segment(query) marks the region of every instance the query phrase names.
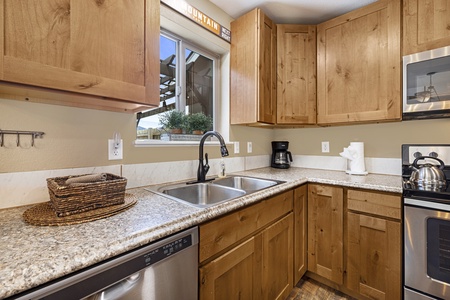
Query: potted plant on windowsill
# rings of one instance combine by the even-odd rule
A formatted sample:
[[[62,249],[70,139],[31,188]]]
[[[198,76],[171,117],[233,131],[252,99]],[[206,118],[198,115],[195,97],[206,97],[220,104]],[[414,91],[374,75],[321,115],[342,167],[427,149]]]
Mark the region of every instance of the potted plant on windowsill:
[[[185,130],[186,126],[186,116],[183,112],[175,110],[171,110],[162,114],[159,118],[159,123],[161,124],[162,128],[171,133],[176,134],[181,134],[184,128]]]
[[[211,117],[204,114],[204,113],[200,112],[199,113],[195,113],[187,116],[187,128],[189,132],[192,132],[192,134],[202,134],[206,131],[212,129],[213,121]]]

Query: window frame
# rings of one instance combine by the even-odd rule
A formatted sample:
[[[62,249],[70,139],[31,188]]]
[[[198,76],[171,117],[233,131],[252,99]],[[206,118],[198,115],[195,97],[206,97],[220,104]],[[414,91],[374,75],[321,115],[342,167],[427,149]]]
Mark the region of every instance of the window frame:
[[[221,70],[220,69],[221,55],[210,51],[168,30],[161,28],[160,35],[172,40],[176,43],[176,70],[175,105],[177,110],[184,111],[186,114],[186,98],[187,94],[186,83],[186,70],[185,66],[186,56],[186,49],[196,52],[212,61],[213,65],[213,78],[212,107],[213,129],[214,131],[218,127],[217,112],[217,108],[221,105],[218,103],[221,80],[220,79]],[[164,146],[171,145],[198,145],[200,141],[165,141],[153,139],[137,139],[137,136],[134,142],[135,146],[160,145]],[[216,144],[216,141],[206,143]]]

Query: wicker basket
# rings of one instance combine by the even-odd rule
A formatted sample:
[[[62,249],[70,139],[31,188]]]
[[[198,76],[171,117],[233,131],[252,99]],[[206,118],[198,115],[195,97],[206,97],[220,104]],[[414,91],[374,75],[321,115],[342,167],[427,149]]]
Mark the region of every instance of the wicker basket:
[[[125,200],[125,188],[127,183],[127,179],[116,175],[107,173],[107,177],[105,181],[86,183],[82,185],[72,186],[66,185],[65,183],[68,178],[77,177],[79,176],[69,176],[52,178],[48,178],[47,182],[50,198],[50,202],[57,216],[61,217],[83,212],[98,208],[119,204],[123,204]]]

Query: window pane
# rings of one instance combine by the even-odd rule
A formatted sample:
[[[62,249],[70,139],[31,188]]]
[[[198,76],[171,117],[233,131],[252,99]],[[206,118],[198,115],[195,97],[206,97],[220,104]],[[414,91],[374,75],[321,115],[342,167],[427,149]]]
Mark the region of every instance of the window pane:
[[[214,78],[213,79],[214,71],[214,65],[212,60],[196,52],[186,48],[185,54],[186,56],[186,110],[188,114],[198,113],[201,112],[208,116],[213,117],[213,99],[214,92],[213,88]]]
[[[137,139],[160,139],[161,130],[158,129],[159,125],[159,115],[165,111],[176,108],[176,64],[177,42],[162,35],[160,37],[160,103],[159,107],[143,113],[143,116],[140,121],[137,131]]]
[[[215,61],[207,56],[201,49],[191,50],[196,46],[188,46],[180,39],[170,34],[161,34],[160,39],[160,104],[157,108],[138,114],[137,139],[161,139],[167,141],[187,141],[200,140],[202,132],[213,129],[214,96],[214,71]],[[178,128],[180,117],[182,121],[182,133],[175,133],[173,129]],[[168,114],[177,111],[182,113],[181,117],[177,114]]]

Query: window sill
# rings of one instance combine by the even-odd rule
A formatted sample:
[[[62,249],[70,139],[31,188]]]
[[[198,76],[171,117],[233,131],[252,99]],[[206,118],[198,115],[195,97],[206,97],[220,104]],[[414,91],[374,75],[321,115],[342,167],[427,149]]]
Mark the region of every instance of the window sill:
[[[174,147],[187,146],[193,146],[198,147],[199,145],[199,141],[172,141],[150,140],[135,140],[134,142],[134,146],[137,147],[169,147],[176,146]],[[205,145],[220,145],[219,141],[207,141],[206,140]],[[228,142],[226,145],[231,145],[233,144]]]

